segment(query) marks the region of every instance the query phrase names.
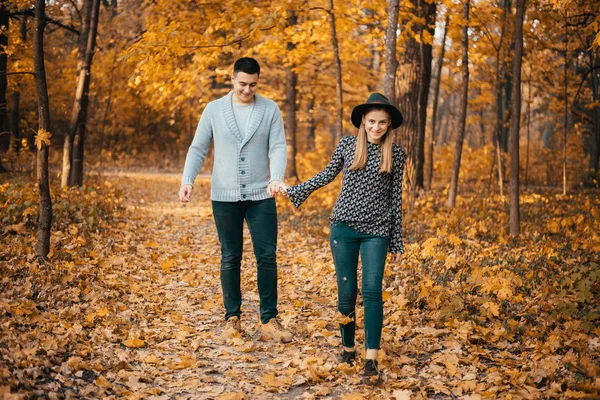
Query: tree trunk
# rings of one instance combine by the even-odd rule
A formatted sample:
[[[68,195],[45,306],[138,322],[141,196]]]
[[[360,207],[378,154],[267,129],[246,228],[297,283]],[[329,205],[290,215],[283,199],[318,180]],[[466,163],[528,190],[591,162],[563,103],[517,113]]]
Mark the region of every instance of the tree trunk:
[[[523,51],[523,22],[525,10],[525,4],[526,0],[516,0],[516,8],[514,38],[515,48],[512,64],[512,100],[509,148],[511,160],[510,187],[510,212],[509,221],[510,235],[514,237],[519,236],[520,232],[520,210],[519,197],[520,192],[519,183],[519,171],[520,167],[519,152],[520,125],[521,107],[521,74]]]
[[[444,127],[441,129],[436,142],[438,145],[443,146],[448,142],[448,136],[452,115],[452,111],[454,96],[453,94],[449,94],[446,100],[442,103],[442,107],[441,109],[442,113],[441,118],[445,118],[443,121],[440,119],[440,124]],[[444,122],[443,125],[441,122]]]
[[[437,79],[434,88],[431,135],[430,137],[428,159],[426,164],[428,165],[427,183],[426,187],[429,191],[431,188],[433,173],[433,155],[435,143],[437,119],[437,112],[439,100],[439,92],[441,84],[442,71],[443,67],[443,62],[445,54],[445,45],[447,36],[449,19],[449,14],[447,14],[445,19],[444,32],[440,50],[440,54],[436,68],[436,73]]]
[[[286,178],[292,178],[298,182],[298,177],[296,163],[297,144],[296,135],[297,126],[296,119],[296,114],[297,108],[296,104],[297,92],[297,75],[293,68],[293,64],[286,68],[286,77],[285,88],[286,92],[285,113],[285,125],[287,160],[285,175]],[[294,27],[297,23],[297,17],[292,10],[287,21],[288,27]],[[287,42],[287,51],[289,52],[293,50],[295,46],[292,42]]]
[[[81,27],[78,39],[78,52],[75,99],[69,124],[68,131],[64,137],[61,182],[62,187],[71,186],[71,178],[73,158],[73,150],[74,138],[79,127],[82,116],[83,104],[84,100],[86,75],[85,66],[85,58],[91,19],[92,0],[84,0],[81,10]]]
[[[35,250],[37,256],[41,259],[46,259],[50,249],[50,243],[52,212],[52,205],[50,194],[48,168],[48,144],[43,142],[38,142],[37,153],[37,163],[36,170],[39,198],[39,208],[38,229]],[[43,131],[50,132],[50,120],[49,103],[45,71],[44,59],[43,36],[46,23],[45,18],[45,0],[36,0],[35,13],[35,22],[33,46],[34,67],[38,100],[38,114],[39,124],[38,135]]]
[[[428,32],[433,41],[435,31],[436,2],[431,2],[423,1],[421,4],[421,14],[424,18],[425,22],[425,26],[421,29],[420,52],[420,57],[421,71],[419,79],[418,114],[418,126],[416,166],[415,171],[415,188],[423,189],[424,186],[425,136],[427,117],[427,107],[431,80],[433,43],[426,43],[424,37],[424,32]]]
[[[528,98],[526,110],[527,116],[526,134],[527,136],[526,154],[525,177],[525,187],[527,188],[528,184],[529,184],[528,180],[529,172],[529,161],[530,139],[530,133],[531,111],[532,98],[531,73],[531,69],[528,78]]]
[[[80,57],[78,61],[78,76],[76,82],[77,87],[74,107],[69,127],[69,139],[72,140],[72,153],[70,171],[68,178],[68,186],[81,186],[83,182],[83,171],[84,149],[87,118],[87,111],[89,100],[89,89],[91,77],[91,69],[92,61],[95,50],[95,46],[98,22],[100,0],[85,0],[84,5],[84,22],[82,28],[82,35],[79,42]],[[64,165],[66,155],[63,156],[63,176],[66,172]]]
[[[9,25],[9,12],[6,8],[3,1],[0,6],[0,45],[3,49],[0,53],[0,132],[3,132],[6,120],[7,110],[6,92],[7,90],[7,54],[4,50],[8,44],[8,36],[7,36]],[[0,154],[0,173],[8,172],[2,164],[2,154]]]
[[[20,104],[20,92],[16,91],[11,94],[11,104],[9,122],[10,122],[11,144],[11,150],[18,154],[20,150],[21,145],[20,140],[20,112],[19,108]]]
[[[333,54],[335,66],[336,82],[336,99],[337,99],[335,131],[333,137],[334,147],[337,140],[343,135],[343,108],[342,73],[341,62],[339,54],[339,49],[336,30],[335,22],[334,5],[333,0],[329,0],[329,17],[331,41],[333,50]]]
[[[397,71],[396,98],[396,102],[404,117],[403,124],[397,129],[397,139],[406,153],[406,157],[404,175],[405,184],[404,186],[408,201],[407,213],[411,214],[413,202],[415,197],[416,185],[417,146],[419,130],[419,106],[418,102],[419,92],[420,55],[419,51],[420,47],[416,41],[409,32],[409,36],[406,40],[405,51],[402,55]]]
[[[308,126],[306,140],[306,147],[308,151],[314,151],[316,147],[315,139],[316,133],[316,125],[314,105],[314,95],[311,93],[308,94],[303,97],[307,98],[306,108],[306,112],[308,117]]]
[[[448,207],[454,208],[456,203],[459,173],[461,161],[463,143],[465,132],[466,118],[468,102],[469,68],[468,64],[469,60],[468,53],[468,48],[469,44],[468,35],[470,0],[465,0],[463,8],[463,17],[464,21],[462,21],[464,25],[462,29],[462,63],[461,67],[462,73],[462,90],[460,100],[458,127],[455,149],[455,153],[452,170],[452,175],[448,200]]]
[[[386,30],[385,43],[385,64],[384,87],[384,95],[387,97],[391,104],[396,104],[395,94],[396,74],[398,63],[396,55],[397,34],[398,24],[399,0],[388,0],[388,22]]]
[[[565,40],[564,63],[564,129],[563,152],[563,160],[562,164],[563,174],[563,195],[567,195],[567,159],[568,137],[568,110],[569,106],[568,95],[568,73],[567,75],[568,67],[568,49],[569,43],[568,20],[568,11],[565,11]]]
[[[296,135],[296,106],[297,84],[297,74],[289,66],[286,70],[286,91],[285,114],[285,130],[287,142],[287,162],[285,174],[286,178],[292,178],[297,181],[298,177],[296,163],[297,144]]]
[[[600,106],[595,106],[593,112],[593,130],[591,140],[591,146],[589,166],[590,170],[595,174],[597,174],[599,170],[600,146]],[[590,81],[592,89],[593,103],[596,104],[600,101],[598,75],[596,70],[592,70],[590,75],[591,75]],[[597,57],[595,55],[598,49],[594,50],[590,50],[589,54],[590,60],[590,67],[593,68],[596,64]]]

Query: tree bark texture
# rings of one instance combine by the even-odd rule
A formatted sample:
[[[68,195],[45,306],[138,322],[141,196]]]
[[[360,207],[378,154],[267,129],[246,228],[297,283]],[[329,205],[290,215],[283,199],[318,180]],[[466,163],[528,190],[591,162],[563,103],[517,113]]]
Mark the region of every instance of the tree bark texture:
[[[38,229],[35,248],[36,255],[41,259],[46,259],[50,249],[50,243],[52,212],[52,204],[50,194],[48,170],[48,145],[43,143],[38,147],[37,154],[37,162],[36,171],[39,199],[39,208]],[[43,129],[50,133],[50,120],[49,103],[45,71],[44,56],[44,30],[46,25],[45,16],[45,0],[36,0],[35,13],[35,21],[33,47],[34,65],[34,69],[36,77],[36,85],[38,100],[38,115],[39,125],[38,132]]]
[[[342,78],[342,71],[341,62],[339,54],[339,48],[336,29],[334,9],[334,4],[333,0],[329,0],[329,17],[331,41],[332,45],[335,68],[336,82],[336,91],[337,107],[335,129],[333,136],[334,147],[337,140],[343,135],[343,101]]]
[[[303,97],[306,99],[306,111],[308,118],[308,122],[306,140],[306,149],[309,151],[314,151],[316,147],[316,142],[315,144],[316,136],[316,123],[314,106],[315,102],[314,95],[311,92]]]
[[[417,0],[415,4],[415,14],[423,23],[414,25],[405,40],[404,52],[402,53],[397,71],[396,98],[398,106],[404,117],[403,125],[398,129],[399,142],[406,152],[407,158],[405,165],[405,184],[408,200],[408,212],[410,213],[416,197],[416,191],[423,186],[424,140],[424,130],[427,123],[422,119],[426,115],[427,95],[424,90],[428,91],[431,74],[431,45],[422,43],[423,33],[426,29],[430,31],[435,12],[435,4],[430,4],[425,0]],[[409,24],[401,20],[400,25],[407,25]]]
[[[568,137],[568,110],[569,106],[568,95],[568,50],[569,42],[568,19],[568,13],[569,12],[565,11],[565,40],[564,63],[564,127],[563,150],[563,160],[562,164],[563,180],[563,195],[567,195],[567,159]]]
[[[297,143],[296,136],[296,111],[297,79],[297,75],[289,66],[286,72],[286,92],[285,115],[285,130],[287,142],[287,162],[285,174],[286,178],[298,179],[296,164]]]
[[[7,84],[7,55],[5,51],[1,51],[0,54],[0,132],[3,132],[6,120],[7,112],[7,102],[6,98]],[[7,36],[9,25],[9,17],[10,15],[3,2],[0,5],[0,33],[0,45],[4,50],[8,44],[8,36]],[[0,173],[8,172],[2,164],[2,158],[0,153]]]
[[[11,95],[11,104],[9,122],[9,128],[11,136],[11,150],[17,153],[20,151],[21,146],[20,123],[20,91],[14,91]]]
[[[462,63],[461,67],[462,75],[462,90],[460,100],[458,126],[455,148],[455,152],[452,169],[452,174],[449,192],[448,203],[448,207],[455,208],[457,194],[459,173],[460,167],[465,130],[468,99],[469,71],[468,61],[469,63],[468,50],[469,43],[468,36],[469,15],[470,7],[470,0],[465,0],[463,7],[463,15],[462,42]]]
[[[510,163],[511,167],[510,180],[510,204],[509,227],[511,236],[519,236],[520,232],[520,207],[519,200],[520,196],[519,179],[520,162],[519,157],[520,120],[521,112],[521,75],[523,51],[523,22],[525,10],[525,4],[526,0],[516,0],[516,7],[514,37],[515,50],[512,65],[512,90],[511,119],[509,141]]]
[[[443,38],[442,40],[438,62],[436,66],[436,80],[434,88],[432,118],[431,137],[430,135],[428,158],[427,163],[428,167],[427,182],[426,188],[430,191],[433,177],[433,154],[435,145],[435,141],[437,124],[437,114],[439,99],[439,95],[443,66],[443,62],[445,54],[445,45],[447,36],[449,19],[449,14],[447,14],[445,21]]]
[[[590,170],[596,175],[600,169],[599,163],[600,155],[600,106],[595,106],[593,112],[593,128],[591,140],[591,146],[589,166]],[[599,82],[597,70],[591,70],[590,82],[592,89],[593,101],[595,105],[600,101],[599,86]],[[590,60],[590,67],[592,68],[595,66],[598,59],[596,55],[598,49],[594,50],[590,50],[589,54]]]
[[[396,104],[395,94],[396,73],[398,66],[398,61],[396,55],[397,34],[398,24],[399,0],[388,0],[388,22],[386,30],[385,43],[385,64],[384,87],[384,94],[392,104]]]
[[[425,41],[423,32],[427,32],[432,39],[435,32],[436,1],[429,3],[424,0],[421,4],[422,9],[421,12],[425,20],[425,25],[421,30],[420,51],[421,68],[419,80],[418,113],[418,136],[417,140],[416,175],[416,187],[422,189],[424,185],[425,137],[427,117],[427,109],[430,87],[432,68],[432,56],[433,44]]]
[[[90,21],[83,23],[82,31],[83,38],[80,38],[79,45],[80,57],[78,61],[78,74],[76,82],[76,93],[75,102],[69,128],[69,137],[72,137],[72,152],[70,173],[68,176],[68,186],[81,186],[83,182],[83,173],[84,151],[87,117],[87,112],[89,100],[89,89],[91,77],[91,70],[92,60],[94,55],[97,32],[99,12],[100,0],[85,0],[84,5],[84,20]],[[63,164],[65,160],[65,156],[63,154]],[[83,31],[87,31],[84,36]]]
[[[509,136],[511,115],[512,99],[513,86],[512,83],[513,78],[511,69],[513,68],[509,66],[509,61],[505,59],[503,60],[502,89],[503,93],[502,102],[502,117],[503,119],[501,127],[501,140],[502,150],[506,153],[509,149]],[[507,19],[512,13],[512,0],[504,0],[504,14]],[[513,40],[510,41],[508,52],[509,59],[514,58],[515,45],[513,33]]]
[[[68,130],[63,143],[63,156],[61,180],[61,186],[64,187],[70,186],[73,157],[73,144],[75,135],[79,127],[83,112],[83,106],[85,90],[86,73],[85,68],[85,56],[90,28],[92,4],[92,0],[84,0],[81,10],[81,27],[78,39],[78,56],[76,74],[76,84],[75,97]]]
[[[297,91],[297,84],[298,78],[296,72],[293,71],[293,65],[286,67],[286,79],[285,88],[286,92],[285,113],[285,125],[287,161],[285,174],[286,178],[291,178],[298,180],[296,162],[297,144],[296,135],[297,127],[296,118],[297,105],[296,107]],[[287,22],[289,27],[297,24],[297,17],[292,10]],[[287,51],[293,50],[295,46],[292,42],[287,42]]]

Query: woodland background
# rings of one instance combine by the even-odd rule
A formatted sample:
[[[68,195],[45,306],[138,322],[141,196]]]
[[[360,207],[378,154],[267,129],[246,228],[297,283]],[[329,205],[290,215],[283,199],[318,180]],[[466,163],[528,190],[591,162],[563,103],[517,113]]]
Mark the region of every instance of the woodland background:
[[[347,398],[598,398],[600,390],[599,292],[600,202],[598,194],[600,134],[600,2],[578,0],[507,0],[231,1],[5,1],[0,1],[0,202],[0,395],[9,398]],[[288,347],[264,342],[255,328],[256,286],[249,242],[244,261],[247,334],[233,343],[219,339],[222,321],[218,271],[218,245],[211,219],[206,175],[198,177],[194,204],[183,208],[176,198],[183,161],[204,105],[230,91],[231,64],[240,56],[253,56],[262,64],[259,93],[278,101],[284,116],[288,146],[287,183],[309,178],[326,164],[340,135],[353,133],[349,111],[375,90],[384,93],[402,109],[406,123],[396,132],[409,157],[405,176],[404,225],[407,251],[400,265],[387,268],[384,285],[386,317],[381,361],[386,379],[377,387],[361,385],[357,370],[339,365],[334,271],[327,247],[328,218],[340,181],[314,194],[300,211],[279,199],[281,310],[283,321],[294,330],[296,341]],[[210,158],[202,173],[210,173]]]

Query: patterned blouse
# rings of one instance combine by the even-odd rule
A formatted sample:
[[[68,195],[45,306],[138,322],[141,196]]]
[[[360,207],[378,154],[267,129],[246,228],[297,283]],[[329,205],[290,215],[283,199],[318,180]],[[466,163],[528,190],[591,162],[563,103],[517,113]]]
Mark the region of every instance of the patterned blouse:
[[[357,136],[344,136],[340,140],[329,163],[324,170],[305,182],[288,188],[287,193],[295,207],[299,207],[310,195],[314,191],[332,182],[343,169],[342,188],[329,220],[342,222],[362,233],[376,235],[390,238],[389,253],[404,253],[404,248],[402,234],[402,185],[405,155],[400,146],[394,145],[393,150],[393,165],[391,173],[380,173],[380,145],[368,142],[368,157],[365,166],[359,170],[349,170],[353,162]]]

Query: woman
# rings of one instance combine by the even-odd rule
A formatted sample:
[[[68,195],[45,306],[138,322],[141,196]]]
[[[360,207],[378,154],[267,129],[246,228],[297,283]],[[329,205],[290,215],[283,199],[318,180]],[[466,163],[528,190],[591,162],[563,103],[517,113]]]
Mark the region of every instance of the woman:
[[[379,376],[377,356],[380,345],[383,317],[382,284],[387,253],[391,253],[390,262],[397,263],[404,250],[402,235],[402,184],[405,152],[395,144],[393,130],[401,125],[403,118],[399,110],[391,104],[386,97],[378,93],[372,93],[366,103],[354,107],[351,118],[353,125],[358,128],[358,136],[346,136],[341,138],[327,167],[308,181],[292,187],[283,187],[284,194],[288,196],[295,207],[299,207],[313,191],[330,183],[343,170],[342,188],[330,217],[331,225],[330,243],[337,276],[338,296],[338,309],[344,315],[352,319],[350,323],[340,325],[343,349],[341,360],[352,365],[356,359],[355,340],[355,310],[357,294],[357,274],[359,253],[362,261],[362,294],[365,308],[364,314],[366,357],[364,368],[364,377]]]

